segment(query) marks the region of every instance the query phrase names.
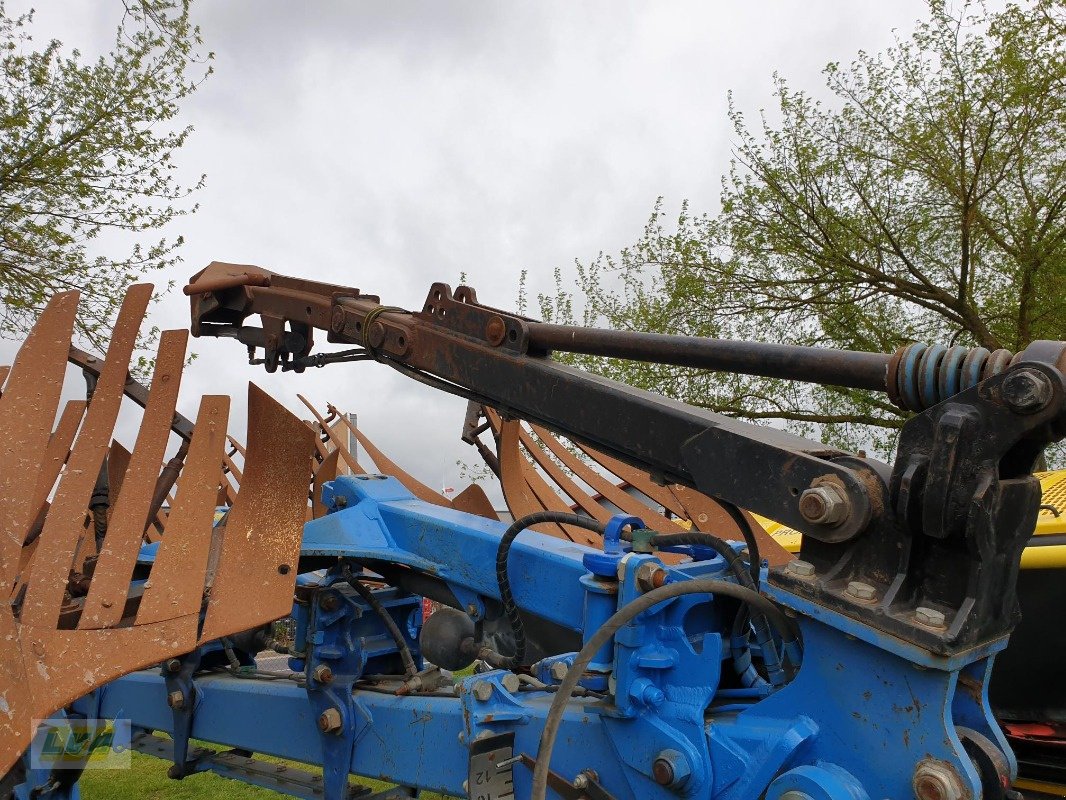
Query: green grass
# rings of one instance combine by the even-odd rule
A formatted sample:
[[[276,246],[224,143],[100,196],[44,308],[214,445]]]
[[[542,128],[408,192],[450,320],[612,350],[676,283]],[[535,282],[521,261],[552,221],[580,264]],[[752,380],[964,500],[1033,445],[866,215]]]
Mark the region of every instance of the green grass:
[[[132,767],[128,770],[86,770],[80,781],[81,796],[87,800],[131,800],[136,797],[151,800],[211,800],[222,797],[232,800],[277,800],[285,795],[209,773],[200,773],[188,776],[181,780],[172,780],[166,775],[171,762],[136,752],[132,754]],[[320,768],[273,757],[257,755],[256,759],[271,763],[282,764],[320,774]],[[389,784],[369,779],[357,778],[357,782],[378,790],[387,788]],[[449,800],[435,793],[423,793],[420,797],[426,800]],[[195,742],[196,747],[211,747],[207,743]]]

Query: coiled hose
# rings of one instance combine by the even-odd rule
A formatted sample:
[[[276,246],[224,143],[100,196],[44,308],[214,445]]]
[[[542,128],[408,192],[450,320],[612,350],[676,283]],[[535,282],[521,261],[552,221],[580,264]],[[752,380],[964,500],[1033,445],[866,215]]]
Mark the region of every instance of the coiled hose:
[[[519,609],[513,595],[510,584],[508,570],[508,559],[511,546],[516,537],[524,530],[534,525],[547,522],[569,524],[604,535],[605,526],[594,519],[567,512],[541,511],[524,516],[512,523],[502,536],[498,546],[496,564],[496,576],[502,605],[512,631],[515,643],[514,655],[494,661],[494,665],[512,667],[521,664],[525,658],[526,644],[525,632]]]

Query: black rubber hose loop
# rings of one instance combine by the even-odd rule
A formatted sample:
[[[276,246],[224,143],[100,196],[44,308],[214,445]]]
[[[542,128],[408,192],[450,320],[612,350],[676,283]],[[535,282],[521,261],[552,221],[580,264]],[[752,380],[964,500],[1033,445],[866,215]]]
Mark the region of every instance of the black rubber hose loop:
[[[508,569],[508,559],[511,546],[516,537],[524,530],[537,524],[550,522],[573,525],[603,535],[605,526],[594,519],[571,513],[551,511],[541,511],[524,516],[512,523],[502,536],[497,550],[496,573],[501,602],[515,640],[515,653],[508,659],[511,667],[521,664],[525,657],[526,643],[524,627],[518,606],[514,599],[509,580]]]

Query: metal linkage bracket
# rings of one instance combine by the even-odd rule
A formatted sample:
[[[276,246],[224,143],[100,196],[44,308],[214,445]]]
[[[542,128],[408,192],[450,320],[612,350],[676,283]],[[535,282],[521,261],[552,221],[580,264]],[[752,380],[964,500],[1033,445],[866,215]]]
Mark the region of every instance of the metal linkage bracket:
[[[1041,489],[1031,470],[1046,443],[1062,437],[1066,394],[1062,373],[1048,363],[1018,362],[1009,369],[913,417],[904,425],[893,472],[881,480],[867,479],[877,503],[888,505],[855,541],[836,543],[805,536],[801,552],[802,570],[788,565],[773,572],[773,583],[941,654],[957,653],[1008,634],[1020,617],[1015,589],[1021,552],[1032,533]]]
[[[190,756],[189,746],[196,707],[201,698],[201,694],[193,678],[200,665],[202,657],[201,649],[197,648],[191,652],[178,658],[169,659],[161,666],[167,698],[167,704],[172,711],[173,725],[173,763],[167,773],[170,778],[178,780],[196,771],[194,761]]]

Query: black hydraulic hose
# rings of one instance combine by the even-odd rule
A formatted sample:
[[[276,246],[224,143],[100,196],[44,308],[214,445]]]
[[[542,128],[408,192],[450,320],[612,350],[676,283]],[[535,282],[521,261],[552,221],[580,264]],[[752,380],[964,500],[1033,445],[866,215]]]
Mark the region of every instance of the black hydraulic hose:
[[[709,547],[721,555],[741,585],[757,591],[757,585],[754,580],[743,560],[728,542],[706,532],[694,531],[679,533],[656,533],[651,540],[652,546],[658,548],[687,545]]]
[[[402,633],[393,618],[374,595],[371,589],[363,584],[351,571],[350,567],[346,565],[342,568],[342,577],[379,616],[393,639],[397,647],[408,678],[417,675],[418,670],[409,647]]]
[[[687,545],[706,546],[713,549],[723,557],[741,585],[758,593],[758,587],[741,558],[729,543],[709,533],[697,531],[676,534],[658,533],[651,538],[651,544],[655,547],[664,547],[672,545]],[[768,671],[775,679],[775,683],[784,682],[784,673],[781,667],[781,661],[774,645],[768,618],[757,614],[752,616],[752,623]],[[794,629],[790,625],[788,630],[778,631],[782,638],[794,634]]]
[[[695,579],[665,585],[649,592],[627,604],[608,619],[584,645],[567,672],[553,698],[540,739],[533,774],[531,800],[546,800],[547,784],[551,757],[566,706],[579,682],[595,655],[621,628],[637,616],[664,601],[688,594],[713,594],[735,598],[747,604],[768,618],[782,633],[782,637],[791,635],[787,617],[773,602],[747,587],[720,580],[708,579]],[[796,644],[793,638],[785,642],[786,646]]]
[[[516,537],[524,530],[534,525],[547,522],[568,524],[583,528],[603,535],[605,526],[594,519],[572,513],[551,511],[541,511],[524,516],[513,522],[503,535],[498,546],[496,564],[496,573],[501,602],[515,639],[515,650],[513,656],[508,659],[512,666],[521,664],[525,656],[526,644],[524,628],[517,604],[514,599],[509,580],[508,569],[508,557],[511,546]]]
[[[738,527],[748,548],[750,573],[756,589],[760,587],[761,575],[761,557],[756,536],[749,521],[743,514],[737,506],[726,501],[718,500],[718,502],[730,516]]]

